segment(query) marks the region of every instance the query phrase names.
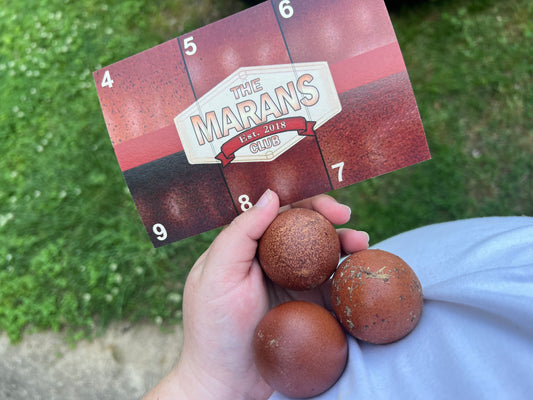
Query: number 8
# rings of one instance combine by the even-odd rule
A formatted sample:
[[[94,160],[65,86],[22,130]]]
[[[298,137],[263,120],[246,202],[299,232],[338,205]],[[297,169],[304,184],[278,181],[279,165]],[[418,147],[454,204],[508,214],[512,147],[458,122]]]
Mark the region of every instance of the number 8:
[[[241,195],[238,200],[241,205],[241,209],[243,212],[249,210],[253,205],[250,201],[250,199],[248,195]]]
[[[290,18],[294,15],[294,10],[290,3],[292,2],[289,0],[282,0],[279,4],[279,11],[282,17],[286,19]]]

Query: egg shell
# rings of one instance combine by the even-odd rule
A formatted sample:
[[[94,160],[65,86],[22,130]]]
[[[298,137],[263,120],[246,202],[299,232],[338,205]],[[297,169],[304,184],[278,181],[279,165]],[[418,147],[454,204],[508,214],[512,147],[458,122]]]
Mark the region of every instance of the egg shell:
[[[265,273],[275,283],[285,288],[296,290],[307,290],[318,286],[331,276],[338,265],[340,254],[340,242],[335,228],[326,218],[316,211],[300,208],[294,208],[279,214],[267,229],[259,242],[258,251],[258,258]]]
[[[423,307],[423,296],[422,287],[416,274],[406,262],[392,253],[376,249],[367,249],[353,254],[346,258],[339,266],[333,277],[331,292],[331,301],[334,312],[341,323],[350,334],[358,339],[376,344],[384,344],[396,341],[404,337],[412,331],[420,320]]]
[[[300,398],[315,396],[324,392],[336,383],[344,370],[347,360],[348,350],[346,336],[341,326],[332,314],[324,308],[316,304],[303,301],[289,301],[271,309],[258,324],[255,332],[253,345],[256,365],[261,375],[270,386],[277,391],[289,397]]]

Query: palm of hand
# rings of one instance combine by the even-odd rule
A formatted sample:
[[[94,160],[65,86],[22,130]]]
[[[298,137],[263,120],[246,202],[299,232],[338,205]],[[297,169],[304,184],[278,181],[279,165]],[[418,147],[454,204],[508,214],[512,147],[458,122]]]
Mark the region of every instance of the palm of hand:
[[[319,305],[327,309],[331,310],[329,295],[331,283],[329,279],[319,286],[309,290],[297,291],[284,288],[277,285],[267,278],[266,279],[266,285],[268,290],[269,300],[269,309],[288,301],[308,301]]]
[[[284,289],[265,279],[259,263],[256,257],[257,241],[280,210],[276,195],[262,210],[253,208],[239,217],[214,241],[209,249],[198,259],[187,280],[184,296],[184,346],[179,365],[183,370],[186,366],[190,376],[199,381],[210,382],[210,395],[202,394],[203,398],[230,398],[255,399],[268,398],[273,391],[261,377],[255,365],[253,351],[253,338],[256,327],[269,308],[289,300],[307,300],[329,308],[329,291],[328,282],[312,290],[299,292]],[[317,196],[294,206],[315,209],[336,225],[348,222],[351,211],[328,196]],[[368,247],[368,237],[365,233],[341,228],[338,232],[342,250],[349,253]],[[231,396],[223,395],[232,391]]]

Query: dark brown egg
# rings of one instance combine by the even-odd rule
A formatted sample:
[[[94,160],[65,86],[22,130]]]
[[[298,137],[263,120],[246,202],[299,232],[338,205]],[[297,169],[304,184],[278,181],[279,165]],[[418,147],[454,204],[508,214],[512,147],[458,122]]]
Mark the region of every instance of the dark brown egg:
[[[383,250],[369,249],[352,254],[341,263],[334,275],[331,292],[331,301],[333,309],[340,322],[351,335],[361,340],[377,344],[391,343],[404,337],[414,329],[420,318],[423,307],[423,297],[422,288],[417,276],[408,264],[399,257]]]
[[[256,365],[261,375],[272,388],[286,396],[300,398],[315,396],[329,389],[340,377],[346,365],[348,348],[345,333],[340,325],[333,315],[324,308],[316,304],[302,301],[290,301],[273,308],[265,315],[256,328],[253,345]]]
[[[332,275],[338,264],[340,252],[340,242],[334,226],[321,214],[312,210],[300,208],[295,208],[284,212],[277,216],[259,241],[258,256],[262,267],[268,277],[277,284],[283,287],[296,290],[305,290],[313,288],[319,285]]]

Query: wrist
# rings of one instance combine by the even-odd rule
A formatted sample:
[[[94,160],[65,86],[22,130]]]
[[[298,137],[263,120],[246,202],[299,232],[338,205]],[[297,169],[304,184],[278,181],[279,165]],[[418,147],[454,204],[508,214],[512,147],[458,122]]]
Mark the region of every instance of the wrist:
[[[217,379],[210,376],[208,372],[203,368],[195,368],[195,366],[181,359],[178,364],[174,369],[175,380],[180,388],[180,394],[184,397],[179,397],[179,399],[196,400],[194,399],[213,400],[218,399],[223,400],[231,398],[230,388],[228,387]]]
[[[236,376],[226,368],[217,368],[212,365],[202,365],[193,363],[182,357],[172,372],[174,381],[179,385],[179,398],[177,395],[172,399],[203,400],[267,400],[273,392],[269,385],[260,378],[258,374],[251,373],[251,371],[247,371]]]

